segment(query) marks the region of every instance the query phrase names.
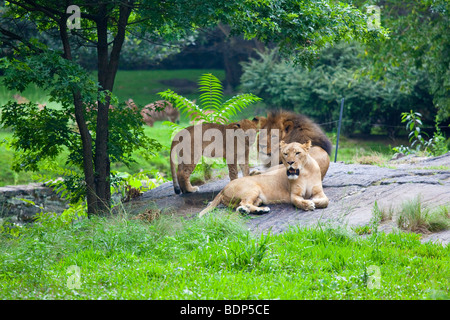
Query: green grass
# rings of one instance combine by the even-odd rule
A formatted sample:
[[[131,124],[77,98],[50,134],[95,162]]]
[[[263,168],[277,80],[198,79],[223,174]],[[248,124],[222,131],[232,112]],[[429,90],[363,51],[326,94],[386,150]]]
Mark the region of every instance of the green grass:
[[[243,218],[223,211],[217,211],[203,219],[185,219],[164,215],[150,224],[133,219],[123,213],[111,218],[92,218],[62,227],[37,223],[31,227],[23,228],[17,238],[0,232],[0,299],[424,299],[449,298],[450,260],[450,248],[438,244],[420,243],[418,235],[399,232],[390,234],[378,233],[363,239],[342,228],[336,229],[320,226],[308,228],[293,228],[280,235],[253,235],[246,229]],[[69,270],[79,270],[79,278]],[[73,289],[73,285],[78,283],[80,289]],[[375,277],[373,270],[379,271]]]
[[[209,73],[213,74],[222,80],[225,79],[225,75],[224,70],[213,70],[191,69],[187,69],[185,70],[167,70],[133,71],[119,71],[116,78],[114,92],[118,97],[120,101],[132,98],[136,103],[144,105],[160,99],[162,98],[157,95],[158,92],[166,90],[168,88],[178,92],[179,88],[162,84],[160,80],[182,79],[189,80],[197,83],[199,78],[202,74]],[[190,99],[196,99],[199,95],[196,89],[194,92],[188,93],[179,93]]]
[[[380,137],[371,137],[370,139],[366,137],[354,138],[351,139],[341,135],[340,137],[337,161],[342,161],[346,163],[353,163],[368,164],[381,165],[391,158],[394,153],[388,139],[382,136]],[[329,160],[334,162],[335,158],[336,138],[335,134],[329,134],[330,139],[332,140],[333,150]]]
[[[438,232],[450,228],[450,208],[446,205],[440,206],[434,209],[425,207],[422,203],[420,197],[416,197],[411,200],[404,202],[398,210],[397,219],[397,226],[408,231],[427,233],[430,232]]]

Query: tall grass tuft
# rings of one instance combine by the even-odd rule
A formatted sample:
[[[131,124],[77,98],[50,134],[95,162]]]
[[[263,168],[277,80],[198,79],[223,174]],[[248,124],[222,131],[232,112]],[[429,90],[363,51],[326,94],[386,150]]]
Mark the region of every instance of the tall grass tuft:
[[[397,225],[402,229],[409,231],[415,232],[428,233],[429,229],[428,217],[430,210],[427,208],[423,207],[419,196],[409,201],[404,202],[401,207],[399,213],[397,220]]]
[[[424,207],[420,197],[417,197],[409,201],[404,202],[399,210],[397,220],[397,224],[401,229],[414,232],[426,233],[439,231],[447,229],[450,227],[450,218],[448,206],[440,206],[434,210]]]

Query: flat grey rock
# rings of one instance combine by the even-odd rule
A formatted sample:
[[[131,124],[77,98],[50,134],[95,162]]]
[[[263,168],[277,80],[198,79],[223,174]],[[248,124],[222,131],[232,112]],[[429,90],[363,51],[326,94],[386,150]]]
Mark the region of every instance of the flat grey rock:
[[[419,196],[424,205],[431,208],[446,204],[450,205],[450,152],[442,156],[433,158],[402,158],[389,162],[386,167],[370,165],[348,164],[340,162],[332,163],[323,181],[324,192],[330,200],[328,208],[305,212],[288,204],[270,205],[271,212],[263,215],[251,215],[247,223],[252,232],[263,232],[280,233],[295,225],[307,226],[319,223],[327,223],[350,226],[362,226],[370,223],[375,201],[382,210],[390,207],[397,208],[404,202]],[[151,202],[159,208],[169,210],[188,216],[194,216],[206,206],[229,181],[229,178],[202,184],[198,192],[190,194],[175,195],[171,181],[145,193],[140,197],[132,201],[135,208]],[[423,235],[422,240],[440,242],[446,244],[450,242],[450,229],[437,233]],[[382,229],[389,230],[395,228],[393,221],[383,222]]]

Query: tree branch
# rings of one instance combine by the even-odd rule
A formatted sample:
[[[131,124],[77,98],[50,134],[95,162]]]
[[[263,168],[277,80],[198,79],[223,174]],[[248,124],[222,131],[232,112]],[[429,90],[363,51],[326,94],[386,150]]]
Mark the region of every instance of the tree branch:
[[[59,17],[64,13],[51,8],[42,7],[33,1],[29,0],[25,0],[23,1],[29,5],[29,6],[25,5],[24,3],[13,0],[12,0],[8,3],[14,4],[26,10],[34,12],[41,12],[45,14],[48,17],[56,21],[58,21]]]

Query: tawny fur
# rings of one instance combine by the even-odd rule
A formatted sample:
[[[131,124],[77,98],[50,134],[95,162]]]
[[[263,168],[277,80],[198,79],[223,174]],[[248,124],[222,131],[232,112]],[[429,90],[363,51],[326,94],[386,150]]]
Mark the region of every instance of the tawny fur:
[[[196,141],[195,132],[195,128],[200,126],[200,125],[191,126],[184,129],[189,131],[191,151],[189,164],[184,163],[180,163],[180,156],[178,152],[181,152],[178,147],[183,140],[179,141],[179,136],[181,132],[177,134],[172,142],[170,153],[170,163],[174,189],[175,193],[188,193],[198,191],[198,187],[193,187],[190,182],[190,177],[202,155],[205,156],[204,152],[207,147],[211,148],[215,142],[215,150],[221,150],[223,159],[227,159],[227,144],[230,148],[232,142],[226,140],[226,130],[231,129],[236,130],[241,129],[245,132],[249,132],[251,128],[255,134],[254,138],[246,137],[239,141],[235,137],[234,148],[234,154],[233,163],[227,163],[230,180],[238,179],[238,152],[237,147],[245,145],[245,150],[239,150],[239,155],[244,151],[245,163],[240,162],[239,165],[244,176],[249,175],[249,152],[250,142],[256,140],[256,132],[258,125],[257,121],[253,121],[245,119],[238,122],[229,124],[203,123],[201,125],[201,136],[203,137],[205,132],[209,129],[215,129],[219,130],[223,138],[221,145],[216,145],[220,142],[203,140],[201,143]],[[175,164],[174,159],[175,154],[178,158],[178,165]],[[215,158],[220,156],[220,154],[211,154],[211,157]]]
[[[244,213],[266,213],[270,211],[270,207],[260,207],[261,204],[282,203],[291,203],[298,208],[305,210],[313,210],[316,208],[324,208],[328,206],[329,200],[323,192],[321,174],[320,169],[317,163],[309,154],[311,144],[309,141],[305,144],[294,143],[286,144],[282,141],[280,144],[280,154],[282,155],[283,167],[269,171],[259,175],[243,177],[232,181],[223,189],[207,207],[199,213],[200,217],[216,207],[221,203]],[[295,172],[298,168],[298,176],[294,175],[288,175],[289,170]]]
[[[267,135],[259,135],[258,151],[270,157],[272,156],[272,152],[271,139],[272,135],[275,131],[272,132],[273,129],[278,129],[279,135],[278,139],[289,143],[295,142],[304,143],[311,141],[313,147],[318,147],[311,150],[310,154],[317,162],[321,168],[322,180],[328,169],[330,161],[329,156],[332,150],[332,145],[329,139],[319,126],[306,116],[286,111],[270,112],[267,118],[260,117],[259,120],[261,124],[260,127],[267,130]],[[279,146],[273,146],[273,150],[278,150]],[[264,134],[264,129],[260,131]],[[281,155],[279,161],[281,164]]]

